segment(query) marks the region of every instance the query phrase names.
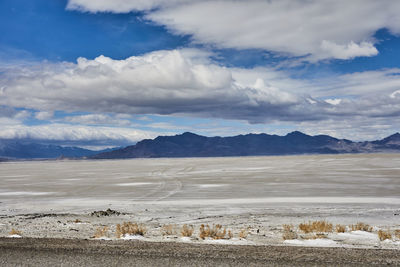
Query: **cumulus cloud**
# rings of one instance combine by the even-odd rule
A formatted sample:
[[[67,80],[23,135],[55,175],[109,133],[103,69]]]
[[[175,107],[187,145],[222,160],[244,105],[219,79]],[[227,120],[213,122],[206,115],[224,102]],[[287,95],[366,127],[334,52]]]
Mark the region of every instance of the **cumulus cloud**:
[[[220,66],[209,61],[202,50],[173,50],[171,51],[157,51],[141,56],[128,58],[124,60],[115,60],[102,56],[90,60],[83,58],[79,58],[76,64],[68,63],[50,64],[46,65],[5,70],[2,75],[8,78],[2,79],[0,104],[11,106],[44,110],[84,111],[96,113],[157,114],[165,115],[172,114],[189,114],[200,116],[260,121],[283,117],[295,119],[309,110],[299,107],[307,103],[293,93],[286,92],[259,79],[253,80],[252,85],[243,84],[233,77],[234,70]],[[96,119],[93,117],[85,119]]]
[[[106,145],[131,144],[140,140],[149,138],[153,138],[159,135],[154,132],[129,128],[107,127],[100,127],[79,125],[59,124],[51,124],[31,126],[21,125],[12,125],[2,125],[0,132],[0,139],[25,139],[51,141],[64,141],[73,142],[77,144],[82,143],[86,144],[89,142],[94,145]]]
[[[50,113],[55,110],[88,112],[93,114],[65,117],[64,122],[95,125],[113,125],[126,126],[130,125],[129,115],[140,114],[178,115],[241,120],[256,124],[277,121],[320,121],[334,117],[349,119],[353,116],[361,116],[365,118],[400,116],[400,99],[396,93],[400,87],[400,69],[389,69],[332,76],[328,78],[309,80],[298,80],[290,78],[287,73],[266,68],[243,69],[223,67],[211,61],[208,54],[198,50],[183,50],[159,51],[123,60],[115,60],[101,55],[93,60],[79,58],[76,64],[70,63],[44,64],[37,66],[3,70],[0,82],[0,104],[16,108],[28,108]],[[39,113],[35,116],[41,116],[46,113]],[[107,115],[103,113],[120,115]]]
[[[374,45],[377,41],[373,37],[374,33],[380,29],[386,28],[393,34],[400,35],[400,2],[396,0],[385,0],[381,1],[369,0],[328,0],[324,1],[312,0],[305,1],[301,0],[253,0],[243,1],[227,0],[215,1],[179,0],[171,1],[153,0],[149,1],[133,0],[106,1],[88,0],[70,0],[67,8],[95,12],[115,12],[144,11],[146,19],[167,27],[171,32],[181,35],[190,35],[195,42],[211,44],[221,48],[250,49],[262,49],[297,56],[303,56],[305,60],[314,61],[326,59],[349,59],[361,56],[375,56],[378,52]]]
[[[326,52],[326,55],[322,54],[318,57],[325,58],[349,59],[361,56],[374,56],[378,54],[378,50],[374,47],[372,43],[368,42],[362,42],[359,44],[357,44],[352,41],[346,45],[339,45],[335,43],[323,40],[321,45],[321,49]]]

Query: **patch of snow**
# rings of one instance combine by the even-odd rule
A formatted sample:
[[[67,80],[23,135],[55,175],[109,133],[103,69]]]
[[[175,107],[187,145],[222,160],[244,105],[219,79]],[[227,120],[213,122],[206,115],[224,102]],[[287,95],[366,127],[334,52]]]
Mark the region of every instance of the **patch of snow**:
[[[400,245],[400,241],[395,241],[388,239],[385,240],[381,242],[384,243],[394,245]]]
[[[366,241],[375,242],[379,241],[379,238],[377,234],[364,231],[352,231],[348,233],[338,233],[337,236],[345,240],[354,241]]]
[[[145,240],[146,238],[140,235],[123,235],[125,236],[121,237],[121,239],[126,240]]]
[[[301,240],[296,239],[292,240],[286,240],[282,243],[293,245],[306,246],[325,247],[337,246],[338,244],[334,241],[330,239],[319,239]]]
[[[14,235],[10,235],[7,237],[14,238],[22,238],[22,236],[17,234],[12,234]]]
[[[193,240],[189,237],[182,237],[179,239],[183,242],[190,242]]]
[[[212,244],[221,244],[238,245],[249,244],[250,242],[244,239],[229,239],[231,240],[225,239],[207,239],[206,238],[205,243]]]

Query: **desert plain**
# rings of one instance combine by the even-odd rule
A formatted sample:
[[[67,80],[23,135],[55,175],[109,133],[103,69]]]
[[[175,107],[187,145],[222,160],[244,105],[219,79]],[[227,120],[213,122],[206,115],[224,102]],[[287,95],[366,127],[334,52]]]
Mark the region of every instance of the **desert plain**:
[[[5,244],[10,237],[35,238],[94,240],[101,242],[157,242],[168,244],[209,244],[213,245],[325,247],[400,251],[400,239],[396,230],[400,229],[400,154],[348,154],[341,155],[260,156],[256,157],[198,158],[99,160],[23,161],[0,163],[0,236]],[[301,231],[298,225],[320,220],[333,225],[332,230],[316,235]],[[144,235],[117,235],[117,225],[126,222],[136,223],[146,229]],[[201,224],[212,227],[218,224],[231,233],[222,238],[200,237]],[[191,236],[181,236],[183,224],[194,230]],[[382,240],[378,234],[380,230],[390,233],[391,237]],[[289,225],[294,235],[285,237],[285,225]],[[368,224],[368,230],[353,228],[358,223]],[[344,232],[335,231],[337,225],[345,226]],[[100,236],[99,229],[105,229]],[[108,210],[113,212],[95,213]],[[12,235],[14,229],[18,234]]]

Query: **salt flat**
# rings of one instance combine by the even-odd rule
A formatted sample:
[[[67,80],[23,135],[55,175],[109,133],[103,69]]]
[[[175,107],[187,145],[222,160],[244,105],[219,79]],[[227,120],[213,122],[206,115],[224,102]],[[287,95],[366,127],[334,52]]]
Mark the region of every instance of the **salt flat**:
[[[349,154],[345,155],[323,155],[259,157],[205,158],[150,159],[82,161],[44,161],[8,162],[0,164],[0,235],[6,236],[11,227],[20,227],[33,236],[46,237],[82,237],[82,233],[89,235],[98,225],[113,225],[127,220],[144,223],[149,226],[148,238],[159,240],[161,224],[191,224],[196,227],[203,223],[220,223],[237,231],[243,228],[249,229],[250,235],[246,240],[255,244],[282,244],[281,234],[282,224],[296,224],[310,220],[327,220],[333,223],[350,224],[362,221],[380,229],[400,229],[400,154]],[[102,218],[90,218],[89,212],[108,208],[127,213],[121,216]],[[61,217],[48,216],[26,221],[27,213],[51,213],[62,214],[64,220],[57,224]],[[395,239],[392,243],[358,242],[358,246],[373,246],[400,247]],[[44,232],[42,225],[47,222],[56,225]],[[88,222],[78,225],[70,222],[76,218]],[[69,231],[72,226],[75,230]]]

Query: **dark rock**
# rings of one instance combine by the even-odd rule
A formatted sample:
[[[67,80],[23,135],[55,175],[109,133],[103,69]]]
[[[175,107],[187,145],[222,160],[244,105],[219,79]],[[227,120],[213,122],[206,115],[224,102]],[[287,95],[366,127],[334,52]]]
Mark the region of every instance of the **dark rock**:
[[[117,211],[110,209],[108,209],[104,211],[95,211],[90,214],[92,216],[100,217],[107,216],[111,216],[115,215],[116,216],[121,215],[121,213]]]

